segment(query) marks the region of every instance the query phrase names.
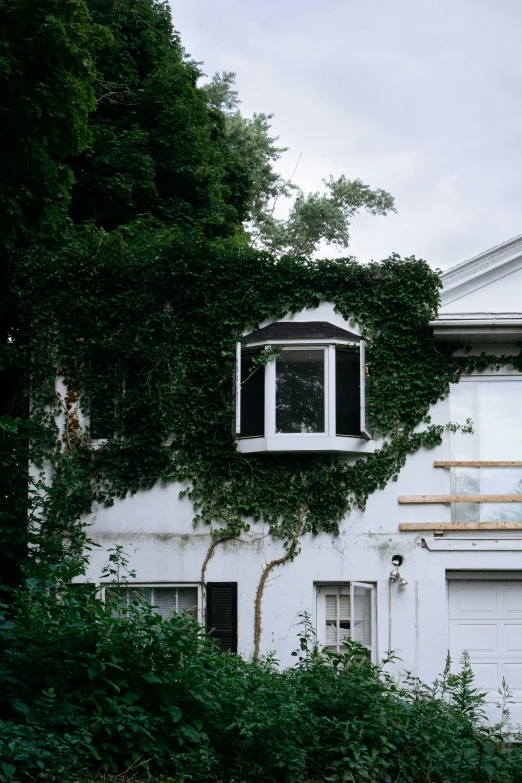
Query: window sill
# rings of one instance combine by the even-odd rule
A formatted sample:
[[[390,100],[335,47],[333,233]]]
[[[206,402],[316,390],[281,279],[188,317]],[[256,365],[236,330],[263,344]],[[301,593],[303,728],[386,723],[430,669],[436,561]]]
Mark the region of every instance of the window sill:
[[[348,436],[306,435],[279,435],[266,438],[262,437],[238,438],[236,442],[238,451],[242,453],[269,452],[342,452],[368,454],[374,453],[376,447],[374,441],[362,437]]]

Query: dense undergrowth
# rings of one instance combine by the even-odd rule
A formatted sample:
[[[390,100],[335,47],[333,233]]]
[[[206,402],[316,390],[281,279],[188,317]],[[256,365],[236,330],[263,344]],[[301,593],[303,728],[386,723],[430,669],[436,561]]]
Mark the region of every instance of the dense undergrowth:
[[[357,644],[351,644],[343,655],[326,654],[317,648],[305,617],[295,667],[281,671],[271,657],[254,664],[218,651],[196,623],[178,615],[164,622],[145,603],[123,608],[114,598],[112,608],[85,587],[64,587],[52,569],[45,580],[29,579],[25,589],[13,591],[11,607],[4,606],[0,623],[0,780],[5,781],[113,780],[113,776],[177,782],[239,781],[347,781],[375,783],[465,783],[522,781],[522,748],[504,743],[506,724],[488,728],[482,718],[482,698],[474,689],[470,667],[465,664],[457,675],[447,672],[431,687],[407,675],[400,685],[386,673],[386,664],[372,665]]]

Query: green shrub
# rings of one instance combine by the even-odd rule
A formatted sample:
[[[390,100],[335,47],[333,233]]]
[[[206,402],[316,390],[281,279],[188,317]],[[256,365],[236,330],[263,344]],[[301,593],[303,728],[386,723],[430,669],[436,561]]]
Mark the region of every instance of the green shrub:
[[[360,646],[351,643],[343,655],[326,654],[316,647],[306,618],[296,666],[282,671],[270,657],[257,664],[220,652],[188,616],[162,621],[146,604],[108,606],[94,594],[62,585],[55,579],[30,579],[25,588],[12,593],[12,605],[3,607],[0,636],[0,781],[93,779],[99,774],[183,781],[349,781],[375,783],[475,783],[490,781],[508,783],[522,781],[522,751],[504,741],[506,726],[488,727],[482,719],[483,699],[474,687],[468,661],[457,675],[446,672],[438,682],[428,687],[409,675],[400,686],[386,672],[386,665],[373,666]]]

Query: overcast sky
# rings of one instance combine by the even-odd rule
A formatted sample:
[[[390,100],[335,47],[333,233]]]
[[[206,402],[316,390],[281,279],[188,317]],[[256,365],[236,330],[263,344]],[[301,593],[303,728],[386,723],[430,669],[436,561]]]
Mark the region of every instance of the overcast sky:
[[[522,3],[518,0],[244,0],[170,0],[174,23],[189,54],[202,63],[207,74],[225,70],[236,71],[243,113],[273,112],[273,130],[290,150],[280,161],[280,172],[289,177],[302,152],[294,179],[305,191],[317,191],[327,175],[358,177],[371,186],[384,188],[395,196],[398,214],[385,217],[359,217],[353,225],[350,252],[361,260],[380,259],[393,252],[425,258],[431,264],[445,269],[522,232]]]

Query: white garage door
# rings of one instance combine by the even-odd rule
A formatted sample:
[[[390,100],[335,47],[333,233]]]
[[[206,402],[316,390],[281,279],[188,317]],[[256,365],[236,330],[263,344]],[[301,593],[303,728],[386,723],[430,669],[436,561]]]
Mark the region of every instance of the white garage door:
[[[491,720],[499,720],[499,710],[495,705],[499,700],[498,691],[504,677],[513,694],[513,703],[509,705],[512,725],[522,725],[522,581],[449,581],[449,636],[451,657],[455,663],[466,649],[469,653],[477,687],[481,688],[487,695],[487,710]]]

